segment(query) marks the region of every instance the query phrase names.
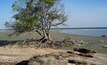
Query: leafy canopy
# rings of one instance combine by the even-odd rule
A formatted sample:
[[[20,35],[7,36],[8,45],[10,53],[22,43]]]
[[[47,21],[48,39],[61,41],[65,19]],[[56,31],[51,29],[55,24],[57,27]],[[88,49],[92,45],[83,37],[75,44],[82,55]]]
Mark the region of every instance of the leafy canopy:
[[[63,10],[63,6],[61,6],[58,4],[56,4],[60,1],[58,0],[16,0],[13,5],[12,8],[13,6],[13,10],[16,14],[12,17],[16,19],[15,20],[14,24],[11,25],[11,26],[16,32],[21,33],[28,31],[36,30],[40,31],[38,30],[46,30],[45,32],[49,31],[52,26],[56,26],[62,24],[67,20],[67,16],[64,14]]]

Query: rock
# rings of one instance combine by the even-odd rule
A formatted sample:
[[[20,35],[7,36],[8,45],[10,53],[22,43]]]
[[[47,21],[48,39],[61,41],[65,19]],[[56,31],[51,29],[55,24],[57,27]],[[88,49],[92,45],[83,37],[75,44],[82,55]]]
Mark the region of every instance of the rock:
[[[79,44],[85,44],[88,43],[82,40],[77,40],[75,41]]]
[[[104,62],[100,60],[102,59],[97,58],[94,54],[94,57],[90,57],[93,56],[93,52],[92,54],[93,51],[83,48],[78,48],[73,50],[76,50],[74,51],[68,50],[64,51],[66,50],[62,51],[63,50],[59,51],[56,51],[49,54],[39,55],[37,55],[33,57],[26,61],[23,61],[15,65],[105,65],[107,64],[103,63]],[[82,50],[88,51],[87,52],[83,52],[79,50],[81,49]],[[77,52],[79,53],[74,53]]]
[[[86,59],[77,59],[69,58],[68,61],[69,65],[104,65],[98,62]]]
[[[74,54],[74,52],[72,51],[67,51],[67,53]]]
[[[102,47],[107,48],[107,45],[102,45]]]
[[[97,52],[93,51],[83,48],[74,48],[74,52],[75,51],[86,54],[87,53],[95,53]]]
[[[16,64],[17,65],[28,65],[28,60],[23,60],[25,61],[22,61]]]
[[[82,45],[89,43],[82,40],[72,40],[74,41],[74,45],[77,46],[84,46]]]
[[[102,35],[101,37],[106,37],[106,35]]]
[[[69,63],[66,65],[75,65],[77,64],[73,64]]]
[[[29,58],[29,62],[28,65],[67,65],[67,60],[63,59],[59,59],[54,56],[50,56],[45,55],[41,56],[36,56],[30,59]]]
[[[104,41],[102,40],[97,41],[100,43],[104,43]]]
[[[73,64],[79,65],[79,64],[83,65],[87,65],[87,62],[76,60],[72,59],[74,60],[71,59],[68,59],[68,63]]]
[[[74,48],[74,51],[79,52],[78,55],[88,57],[93,57],[93,54],[97,52],[93,51],[83,48]]]
[[[89,53],[85,54],[84,53],[81,53],[77,55],[88,57],[93,57],[93,54]]]

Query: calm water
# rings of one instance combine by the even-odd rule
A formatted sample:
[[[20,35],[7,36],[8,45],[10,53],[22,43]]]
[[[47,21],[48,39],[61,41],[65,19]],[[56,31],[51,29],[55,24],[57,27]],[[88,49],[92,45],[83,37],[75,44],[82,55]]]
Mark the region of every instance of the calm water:
[[[62,29],[63,33],[74,34],[84,35],[93,36],[97,36],[106,35],[107,37],[107,29],[63,29],[63,31]]]

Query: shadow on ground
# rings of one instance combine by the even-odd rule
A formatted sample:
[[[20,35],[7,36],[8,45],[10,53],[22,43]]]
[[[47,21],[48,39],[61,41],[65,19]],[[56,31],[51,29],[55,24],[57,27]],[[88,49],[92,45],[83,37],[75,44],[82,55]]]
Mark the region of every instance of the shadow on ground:
[[[9,44],[14,44],[20,40],[12,41],[4,40],[0,40],[0,46],[5,46]]]
[[[17,65],[28,65],[28,60],[23,60],[25,61],[22,61],[16,64]]]

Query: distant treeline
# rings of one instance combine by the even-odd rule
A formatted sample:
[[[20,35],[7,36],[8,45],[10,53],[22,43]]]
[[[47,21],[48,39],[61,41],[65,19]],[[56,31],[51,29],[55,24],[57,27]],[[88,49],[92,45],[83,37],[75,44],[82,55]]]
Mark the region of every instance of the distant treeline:
[[[57,29],[107,29],[107,27],[79,27],[75,28],[51,28],[52,30]]]

